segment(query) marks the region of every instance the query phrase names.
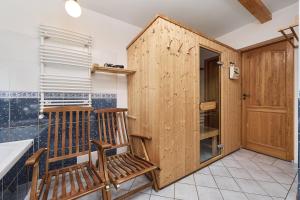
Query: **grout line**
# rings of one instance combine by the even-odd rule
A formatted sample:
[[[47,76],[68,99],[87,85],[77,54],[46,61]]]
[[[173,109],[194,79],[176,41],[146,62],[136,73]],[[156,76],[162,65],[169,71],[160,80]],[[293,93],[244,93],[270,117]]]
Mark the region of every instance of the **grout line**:
[[[176,196],[176,191],[175,182],[174,185],[174,199],[176,198],[175,194]]]
[[[199,194],[197,188],[196,181],[195,180],[194,173],[192,174],[195,185],[194,184],[196,191],[198,200],[200,199]]]
[[[221,196],[223,200],[224,200],[223,194],[222,193],[215,179],[215,178],[212,173],[211,169],[210,169],[208,165],[208,168],[210,172],[211,176],[212,176],[214,181]]]
[[[282,185],[283,183],[278,182],[275,178],[266,171],[260,167],[258,166],[261,170],[255,170],[258,171],[262,171],[266,174],[268,175],[272,178],[273,178],[275,182],[263,181],[261,182],[276,183],[278,184],[286,190],[286,188]],[[260,186],[262,190],[272,197],[276,197],[274,196],[272,196],[267,192],[265,190],[261,185],[258,180],[254,179],[255,182]],[[282,171],[281,169],[277,167],[272,165],[272,166],[277,168],[281,170]],[[248,173],[249,170],[245,168],[244,168]],[[255,161],[251,160],[253,162],[254,162],[255,165]],[[295,178],[297,174],[298,173],[296,173]],[[250,173],[251,177],[254,177],[251,175]],[[290,189],[292,186],[291,184]],[[258,155],[260,154],[258,153],[257,153]],[[285,173],[284,173],[284,174],[288,175]],[[282,197],[277,197],[280,198]],[[287,194],[288,196],[288,193]]]
[[[286,199],[288,196],[291,191],[292,194],[291,189],[296,179],[297,175],[294,177],[294,178],[292,183],[284,199]],[[298,186],[297,185],[297,187],[298,187]]]

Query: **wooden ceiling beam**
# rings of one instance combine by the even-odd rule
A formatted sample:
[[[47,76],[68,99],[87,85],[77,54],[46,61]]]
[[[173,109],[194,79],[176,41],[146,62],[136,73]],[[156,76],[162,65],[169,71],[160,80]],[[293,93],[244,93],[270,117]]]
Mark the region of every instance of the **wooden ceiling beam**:
[[[268,21],[272,20],[272,14],[262,1],[263,0],[239,0],[240,3],[255,17],[262,23],[264,23]]]

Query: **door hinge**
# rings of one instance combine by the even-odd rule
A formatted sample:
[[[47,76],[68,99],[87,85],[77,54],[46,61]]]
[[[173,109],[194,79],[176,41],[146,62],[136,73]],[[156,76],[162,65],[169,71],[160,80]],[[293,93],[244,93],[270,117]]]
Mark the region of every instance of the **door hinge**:
[[[220,149],[223,149],[224,148],[224,144],[220,144],[216,146]]]

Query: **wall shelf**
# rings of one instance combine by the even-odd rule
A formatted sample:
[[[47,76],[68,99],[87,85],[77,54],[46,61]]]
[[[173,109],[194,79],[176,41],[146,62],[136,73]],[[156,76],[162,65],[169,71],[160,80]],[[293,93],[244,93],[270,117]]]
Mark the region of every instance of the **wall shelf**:
[[[97,64],[93,64],[92,66],[91,73],[100,72],[106,73],[121,74],[130,75],[135,73],[137,71],[133,70],[118,68],[116,68],[104,67]]]

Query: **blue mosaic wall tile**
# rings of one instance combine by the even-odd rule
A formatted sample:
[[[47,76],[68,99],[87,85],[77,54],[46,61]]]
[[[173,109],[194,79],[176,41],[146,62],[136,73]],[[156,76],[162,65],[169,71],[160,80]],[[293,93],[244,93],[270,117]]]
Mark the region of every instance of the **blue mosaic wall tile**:
[[[34,152],[43,147],[47,147],[48,121],[48,117],[46,114],[44,118],[39,119],[39,93],[35,92],[0,92],[0,142],[6,142],[27,139],[34,139],[34,145],[13,167],[0,181],[0,200],[5,197],[4,199],[23,199],[27,193],[30,186],[30,182],[32,177],[32,167],[28,168],[24,166],[26,159]],[[92,106],[95,108],[103,108],[116,107],[117,103],[116,94],[99,94],[94,93],[92,96]],[[76,94],[50,93],[45,96],[50,99],[59,97],[67,99],[70,98],[85,98],[87,94]],[[99,139],[97,128],[97,120],[94,113],[92,112],[90,117],[91,123],[91,133],[90,137],[93,139]],[[61,162],[51,164],[50,168],[53,169],[64,166],[69,166],[74,164],[78,161],[75,157]],[[40,164],[40,176],[41,178],[45,171],[45,165],[46,153],[41,157]],[[115,150],[107,153],[110,154],[115,154]],[[73,119],[73,123],[76,119],[74,112]],[[62,123],[62,116],[60,116],[59,122]],[[54,124],[54,118],[53,120],[51,124]],[[67,116],[67,120],[69,120],[69,116]],[[88,120],[86,116],[84,120]],[[93,150],[97,150],[94,146]],[[80,115],[80,122],[82,119]]]
[[[9,99],[5,98],[4,99],[0,99],[0,128],[8,128],[9,126]]]
[[[3,189],[3,200],[16,200],[17,198],[18,193],[17,192],[17,177],[15,177],[15,179],[14,177],[10,183],[7,188]],[[4,182],[3,184],[5,185]]]
[[[38,135],[38,126],[36,125],[32,126],[28,126],[14,127],[10,128],[10,137],[15,141],[30,139],[36,138]]]
[[[17,194],[17,199],[20,200],[24,200],[30,189],[31,183],[30,185],[31,180],[29,180],[29,176],[30,177],[33,175],[29,174],[29,170],[25,167],[18,173],[17,181],[18,179],[17,185],[18,183]]]
[[[105,99],[92,99],[92,106],[94,109],[105,108],[113,108],[117,106],[117,99],[111,99],[107,98]]]
[[[3,196],[3,181],[1,178],[0,183],[0,200],[4,199],[2,198]]]
[[[38,118],[39,106],[38,99],[36,98],[12,98],[14,99],[10,99],[10,127],[27,126],[35,125],[36,127],[38,124]]]
[[[1,192],[3,195],[3,200],[10,199],[24,199],[29,189],[29,176],[30,178],[29,170],[26,169],[28,168],[24,166],[26,160],[31,156],[33,152],[33,148],[30,148],[17,162],[2,179],[1,182]]]
[[[8,128],[0,128],[0,143],[7,142],[13,141],[12,140],[12,139],[10,135],[10,129]]]
[[[300,173],[300,155],[299,151],[300,143],[300,98],[298,98],[298,174]],[[297,189],[298,188],[297,190],[298,194],[297,192],[297,196],[299,199],[300,191],[300,176],[298,175],[298,185]]]

